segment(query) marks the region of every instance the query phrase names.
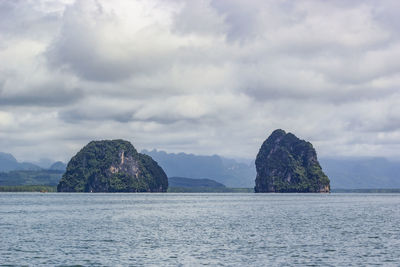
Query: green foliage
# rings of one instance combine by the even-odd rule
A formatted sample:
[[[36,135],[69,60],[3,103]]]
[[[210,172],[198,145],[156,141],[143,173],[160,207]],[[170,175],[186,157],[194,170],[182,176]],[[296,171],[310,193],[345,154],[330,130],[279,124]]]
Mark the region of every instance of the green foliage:
[[[162,192],[163,191],[165,191],[168,187],[168,180],[166,175],[162,168],[158,165],[156,161],[153,160],[150,156],[143,154],[138,153],[140,162],[140,164],[142,167],[142,174],[144,178],[148,181],[148,184],[149,188],[163,188]]]
[[[299,139],[291,133],[286,134],[283,130],[276,130],[271,135],[262,145],[256,159],[256,166],[257,174],[255,192],[319,192],[329,186],[329,178],[323,172],[318,162],[316,153],[311,143]]]
[[[105,140],[103,141],[92,141],[77,153],[70,161],[67,166],[66,172],[63,176],[58,186],[58,191],[67,192],[166,192],[168,185],[168,181],[164,172],[151,157],[138,153],[134,147],[127,141],[121,140]]]

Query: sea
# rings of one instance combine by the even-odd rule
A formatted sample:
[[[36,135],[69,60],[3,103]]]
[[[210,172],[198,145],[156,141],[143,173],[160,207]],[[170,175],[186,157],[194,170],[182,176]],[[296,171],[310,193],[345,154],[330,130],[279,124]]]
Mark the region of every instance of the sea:
[[[320,194],[301,194],[175,193],[0,193],[0,266],[286,266],[400,266],[400,194],[348,194],[342,193]]]

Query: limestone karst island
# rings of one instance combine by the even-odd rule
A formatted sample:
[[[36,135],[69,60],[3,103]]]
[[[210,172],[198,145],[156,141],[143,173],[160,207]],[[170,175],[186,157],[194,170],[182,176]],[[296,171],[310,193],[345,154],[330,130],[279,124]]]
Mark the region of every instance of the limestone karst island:
[[[168,179],[162,168],[149,156],[139,153],[136,150],[130,142],[122,140],[106,140],[104,141],[92,141],[77,153],[68,163],[66,171],[57,187],[57,191],[62,192],[166,192],[168,185]]]
[[[255,182],[255,192],[309,192],[318,193],[316,192],[326,193],[330,191],[330,180],[323,172],[317,158],[316,152],[311,143],[301,140],[291,133],[287,133],[280,129],[274,131],[262,145],[255,161],[257,174]]]
[[[122,140],[104,140],[102,141],[92,141],[80,150],[70,161],[57,187],[57,191],[62,192],[166,192],[168,188],[168,179],[163,169],[150,156],[138,153],[130,142]],[[290,192],[300,192],[325,193],[330,191],[330,181],[322,170],[317,158],[316,152],[311,143],[301,140],[291,133],[279,129],[274,131],[262,145],[257,156],[255,163],[257,172],[254,191],[258,193],[279,192],[283,193]],[[186,179],[191,182],[195,186],[196,179]]]

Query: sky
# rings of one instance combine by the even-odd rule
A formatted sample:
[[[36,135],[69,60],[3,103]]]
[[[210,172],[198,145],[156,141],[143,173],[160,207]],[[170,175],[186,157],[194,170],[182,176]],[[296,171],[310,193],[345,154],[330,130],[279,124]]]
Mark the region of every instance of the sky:
[[[43,158],[66,161],[92,140],[115,139],[128,139],[138,150],[155,148],[160,150],[208,155],[216,154],[233,158],[254,159],[262,143],[274,129],[280,128],[312,143],[320,157],[384,157],[400,160],[400,15],[400,1],[348,0],[325,1],[245,0],[171,0],[165,1],[143,0],[81,0],[0,0],[0,151],[11,153],[20,161],[34,161]]]

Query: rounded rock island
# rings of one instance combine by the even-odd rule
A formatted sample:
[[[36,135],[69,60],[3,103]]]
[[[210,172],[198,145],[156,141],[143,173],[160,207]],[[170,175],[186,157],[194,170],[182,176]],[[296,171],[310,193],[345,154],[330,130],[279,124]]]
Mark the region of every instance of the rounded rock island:
[[[168,179],[162,168],[149,156],[137,152],[133,145],[129,142],[124,140],[104,140],[102,141],[92,141],[84,147],[69,161],[66,171],[62,177],[57,187],[57,192],[166,192],[168,185]]]
[[[260,149],[255,162],[256,166],[257,176],[255,182],[255,192],[303,192],[326,193],[330,192],[330,183],[329,179],[324,173],[318,161],[316,152],[311,143],[300,139],[291,133],[287,133],[281,129],[277,129],[265,140]]]

